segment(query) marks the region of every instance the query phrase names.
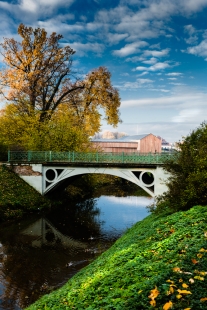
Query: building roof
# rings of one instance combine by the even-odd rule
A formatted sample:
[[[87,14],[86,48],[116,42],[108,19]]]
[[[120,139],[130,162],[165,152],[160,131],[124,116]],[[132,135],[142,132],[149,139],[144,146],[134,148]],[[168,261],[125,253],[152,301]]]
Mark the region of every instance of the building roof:
[[[132,142],[138,142],[135,140],[128,140],[114,139],[92,139],[91,142],[101,142],[112,143],[110,142],[114,143],[118,143],[123,142],[121,143]]]
[[[144,138],[150,134],[143,134],[141,135],[137,135],[127,136],[123,136],[118,140],[126,140],[130,141],[135,140],[135,141],[140,140]]]
[[[116,139],[93,139],[90,141],[95,142],[111,142],[115,143],[118,142],[116,143],[124,142],[122,143],[131,142],[137,142],[137,141],[142,139],[149,135],[150,134],[141,134],[143,135],[139,135],[125,136],[120,137],[122,138]]]

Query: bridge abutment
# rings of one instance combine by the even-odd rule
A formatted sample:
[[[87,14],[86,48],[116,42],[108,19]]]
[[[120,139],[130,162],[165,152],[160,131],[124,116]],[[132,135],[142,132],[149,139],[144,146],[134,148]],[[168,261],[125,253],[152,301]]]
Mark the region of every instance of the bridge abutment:
[[[16,173],[27,183],[31,186],[42,195],[44,195],[43,188],[43,165],[41,164],[12,164],[12,170]]]

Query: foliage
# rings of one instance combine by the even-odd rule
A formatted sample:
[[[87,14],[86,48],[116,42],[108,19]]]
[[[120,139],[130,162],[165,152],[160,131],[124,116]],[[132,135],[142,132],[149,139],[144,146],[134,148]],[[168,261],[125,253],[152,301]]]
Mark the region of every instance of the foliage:
[[[190,135],[185,138],[183,142],[179,143],[179,151],[174,159],[167,161],[164,168],[171,174],[171,176],[167,185],[169,190],[162,196],[158,198],[157,208],[154,212],[161,212],[166,211],[171,212],[175,212],[179,210],[187,210],[195,205],[207,205],[207,190],[206,192],[207,184],[207,124],[203,123],[200,127],[193,131]]]
[[[2,143],[0,141],[0,161],[7,161],[8,157],[8,150],[6,146]]]
[[[50,201],[42,196],[26,183],[18,176],[13,172],[6,167],[2,165],[0,168],[0,221],[8,219],[15,219],[27,213],[31,212],[45,208],[50,207]]]
[[[89,150],[89,137],[78,125],[74,125],[74,121],[69,112],[65,108],[59,109],[52,115],[51,119],[44,122],[39,122],[39,112],[37,111],[29,115],[20,113],[14,104],[10,104],[5,107],[0,116],[0,128],[1,134],[0,139],[0,143],[6,147],[13,148],[19,146],[25,150],[42,151],[40,150],[63,151],[84,151]]]
[[[207,282],[207,238],[206,223],[207,211],[206,207],[197,206],[185,212],[178,212],[168,216],[158,216],[154,214],[139,222],[130,229],[108,250],[92,263],[83,269],[71,279],[61,288],[43,297],[26,309],[31,310],[48,309],[52,310],[81,309],[89,310],[108,309],[123,309],[127,310],[138,309],[142,310],[149,309],[167,310],[171,309],[180,310],[206,309],[207,298],[206,294]]]
[[[61,46],[60,41],[63,37],[54,33],[47,37],[47,33],[44,28],[34,28],[20,24],[18,28],[18,34],[22,37],[22,42],[18,42],[12,38],[11,39],[5,38],[2,44],[0,44],[5,66],[0,72],[1,92],[5,100],[15,104],[21,113],[33,116],[34,111],[39,111],[38,117],[41,122],[51,118],[51,115],[63,104],[67,106],[71,113],[75,115],[77,125],[83,126],[83,130],[93,130],[90,134],[94,134],[99,128],[101,115],[98,109],[102,108],[105,113],[107,122],[113,125],[117,125],[120,120],[118,109],[120,105],[120,100],[118,92],[111,84],[110,73],[106,68],[101,67],[91,72],[82,80],[74,77],[74,72],[72,69],[72,55],[76,52],[69,46]]]

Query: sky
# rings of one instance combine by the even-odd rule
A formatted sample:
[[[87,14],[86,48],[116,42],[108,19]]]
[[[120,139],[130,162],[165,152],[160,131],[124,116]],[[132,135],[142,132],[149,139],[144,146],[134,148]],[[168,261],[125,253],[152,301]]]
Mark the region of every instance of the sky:
[[[207,25],[206,21],[207,11],[207,0],[16,0],[6,1],[2,0],[0,4],[0,43],[5,38],[13,37],[18,41],[17,29],[19,24],[23,23],[28,26],[45,28],[48,33],[55,32],[64,35],[62,43],[70,45],[76,52],[73,58],[74,68],[83,75],[100,66],[106,66],[112,75],[112,83],[119,91],[121,99],[121,105],[120,110],[122,122],[117,128],[110,127],[103,121],[102,130],[123,131],[130,135],[151,133],[162,137],[170,142],[180,141],[207,119]]]

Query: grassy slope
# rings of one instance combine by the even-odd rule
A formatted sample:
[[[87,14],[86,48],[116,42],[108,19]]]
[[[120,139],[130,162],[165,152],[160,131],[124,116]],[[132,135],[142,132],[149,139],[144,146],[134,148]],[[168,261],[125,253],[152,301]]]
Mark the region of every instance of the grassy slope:
[[[38,208],[49,207],[49,200],[41,196],[41,195],[25,182],[17,175],[4,166],[0,166],[0,220],[10,219],[15,218],[21,217],[24,213],[28,213],[35,210]]]
[[[60,289],[42,297],[39,301],[27,308],[28,310],[49,309],[56,309],[60,310],[65,309],[92,310],[99,309],[118,309],[122,310],[129,309],[163,309],[168,310],[172,304],[173,309],[207,309],[207,268],[207,208],[198,206],[186,212],[179,212],[169,216],[162,217],[151,215],[135,225],[107,251],[101,255],[98,259],[82,270],[70,280]]]

